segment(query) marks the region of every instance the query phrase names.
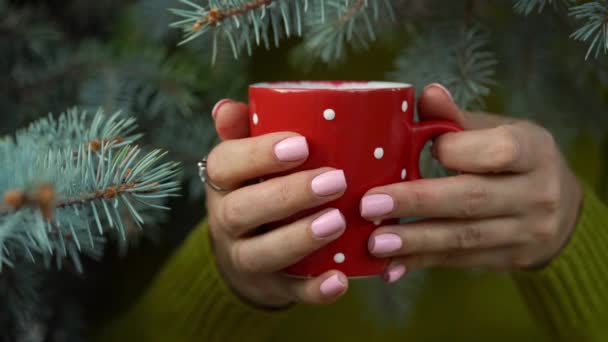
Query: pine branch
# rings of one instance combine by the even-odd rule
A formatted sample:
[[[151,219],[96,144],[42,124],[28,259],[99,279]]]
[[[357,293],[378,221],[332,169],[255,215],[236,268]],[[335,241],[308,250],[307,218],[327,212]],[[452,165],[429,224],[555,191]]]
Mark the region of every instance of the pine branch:
[[[320,59],[325,63],[337,62],[344,59],[348,44],[357,49],[367,49],[371,41],[376,39],[378,27],[381,26],[380,19],[394,20],[393,8],[389,1],[381,0],[348,0],[346,1],[327,1],[328,10],[326,16],[324,7],[313,7],[306,19],[303,47],[301,52],[310,60],[310,55]],[[331,19],[326,20],[325,16]]]
[[[542,12],[547,5],[555,5],[556,0],[515,0],[513,7],[514,11],[519,14],[528,15],[536,9],[538,13]]]
[[[274,45],[278,47],[281,35],[305,35],[305,49],[327,62],[341,58],[344,52],[346,43],[352,43],[356,48],[367,47],[370,41],[376,38],[375,27],[381,18],[394,18],[392,6],[389,0],[319,0],[313,1],[303,0],[232,0],[225,2],[210,1],[210,6],[203,7],[186,0],[180,0],[194,9],[190,10],[173,9],[172,12],[186,19],[175,22],[170,26],[181,28],[184,33],[183,45],[209,32],[213,34],[213,63],[215,59],[215,51],[220,37],[224,37],[230,44],[236,59],[244,47],[250,55],[253,45],[263,44],[268,48],[270,43],[269,32],[274,33]]]
[[[222,10],[215,8],[211,9],[203,16],[196,20],[192,27],[192,30],[196,31],[205,26],[216,26],[222,23],[223,21],[235,16],[242,16],[254,10],[271,4],[273,0],[250,0],[248,1]]]
[[[489,37],[480,27],[476,26],[467,30],[451,24],[434,28],[417,35],[411,47],[404,50],[397,60],[396,70],[389,76],[394,79],[404,81],[414,80],[416,87],[420,89],[425,85],[435,82],[440,82],[450,89],[456,102],[464,108],[475,108],[484,106],[483,98],[490,93],[490,86],[494,85],[495,67],[497,63],[494,53],[488,50]]]
[[[102,145],[110,146],[117,148],[127,145],[132,144],[142,137],[142,133],[134,133],[137,127],[135,118],[125,118],[119,110],[108,118],[100,108],[94,115],[79,111],[76,107],[68,110],[57,118],[50,114],[46,118],[42,118],[32,124],[26,129],[18,131],[15,135],[17,145],[27,143],[33,140],[45,147],[51,149],[75,148],[82,146],[95,152],[99,151]]]
[[[138,136],[131,133],[135,126],[133,118],[121,118],[118,113],[108,117],[100,110],[93,116],[73,110],[56,119],[48,118],[33,124],[27,129],[17,133],[15,141],[3,140],[0,146],[0,158],[4,163],[0,171],[0,193],[4,194],[3,204],[0,208],[0,233],[5,233],[5,238],[0,238],[0,264],[12,265],[16,261],[24,258],[34,262],[39,254],[45,260],[54,255],[58,267],[62,266],[64,257],[69,257],[77,270],[81,271],[80,253],[95,257],[100,255],[103,236],[115,231],[122,243],[126,243],[127,233],[123,222],[126,214],[141,228],[144,223],[137,204],[151,208],[168,209],[154,201],[176,195],[180,183],[176,179],[179,165],[171,162],[159,163],[166,154],[157,149],[142,156],[140,147],[128,145],[136,140]],[[58,138],[56,143],[38,144]]]
[[[150,134],[154,136],[155,140],[151,142],[158,146],[169,151],[170,158],[174,160],[179,160],[186,166],[181,174],[182,178],[189,186],[188,194],[190,199],[200,199],[204,194],[204,188],[201,183],[197,168],[195,166],[202,157],[207,154],[218,141],[217,135],[213,124],[213,120],[210,114],[207,113],[195,116],[185,125],[180,120],[172,120],[167,122],[161,127],[151,127]]]
[[[253,46],[263,43],[268,48],[270,43],[269,32],[273,33],[274,46],[279,46],[280,36],[302,35],[302,28],[303,16],[308,6],[309,0],[228,0],[224,1],[210,0],[208,6],[203,7],[186,0],[179,0],[190,8],[188,9],[171,9],[170,11],[183,19],[173,23],[169,26],[182,29],[184,37],[180,44],[185,44],[208,33],[212,34],[212,63],[216,62],[217,46],[220,40],[226,40],[230,45],[235,59],[239,57],[242,49],[246,49],[248,54],[252,53]],[[323,5],[323,9],[326,0],[315,0]]]
[[[572,7],[569,14],[576,19],[586,21],[582,26],[569,36],[574,40],[588,43],[589,47],[584,58],[587,59],[594,52],[594,58],[598,58],[600,52],[608,53],[608,0],[599,0]]]

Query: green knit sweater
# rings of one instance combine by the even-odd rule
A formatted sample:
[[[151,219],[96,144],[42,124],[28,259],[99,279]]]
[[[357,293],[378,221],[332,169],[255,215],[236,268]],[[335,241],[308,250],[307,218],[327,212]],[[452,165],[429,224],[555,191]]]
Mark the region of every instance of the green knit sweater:
[[[557,336],[566,341],[608,341],[608,209],[595,194],[592,186],[586,185],[583,208],[578,224],[570,242],[559,256],[545,269],[538,271],[507,273],[474,273],[459,270],[437,269],[431,271],[413,311],[402,325],[383,325],[374,318],[360,295],[362,283],[352,280],[350,292],[335,304],[327,306],[297,305],[285,311],[265,311],[251,307],[240,300],[230,291],[216,269],[205,222],[201,224],[165,264],[135,305],[127,309],[99,334],[99,341],[347,341],[478,341],[555,340]],[[578,168],[590,184],[589,168]],[[591,166],[594,170],[600,167],[592,162]]]

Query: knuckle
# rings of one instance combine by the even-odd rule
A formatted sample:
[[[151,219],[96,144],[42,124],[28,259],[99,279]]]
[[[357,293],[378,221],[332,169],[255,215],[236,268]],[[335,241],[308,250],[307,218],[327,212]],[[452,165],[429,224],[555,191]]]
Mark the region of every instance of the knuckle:
[[[288,205],[292,202],[293,196],[293,192],[292,187],[288,179],[289,178],[283,178],[277,183],[278,199],[282,202],[280,203],[284,203]]]
[[[409,208],[411,213],[419,213],[424,212],[427,205],[432,199],[431,193],[424,188],[418,187],[412,187],[412,189],[408,192],[409,196],[406,200],[406,204]]]
[[[462,215],[467,218],[475,217],[479,214],[483,204],[487,202],[489,196],[486,188],[483,186],[473,181],[466,192],[465,197],[462,208]]]
[[[227,229],[230,234],[236,234],[237,228],[241,225],[240,220],[242,216],[243,212],[243,207],[239,201],[227,195],[223,202],[221,213],[221,218],[223,225]]]
[[[498,137],[494,144],[495,150],[493,151],[492,162],[492,166],[498,169],[502,169],[507,168],[516,163],[520,156],[521,152],[520,144],[510,126],[501,126],[496,129],[500,131]]]
[[[452,143],[451,139],[452,135],[448,133],[444,135],[439,137],[438,137],[434,143],[436,145],[434,146],[436,153],[436,157],[439,161],[443,162],[448,157],[454,154],[449,150],[452,145]]]
[[[521,269],[526,268],[533,266],[535,261],[534,260],[531,256],[526,253],[516,253],[510,257],[510,262],[513,267]]]
[[[459,249],[468,249],[474,247],[479,246],[482,239],[482,235],[481,231],[478,227],[472,226],[465,226],[456,236],[456,247]]]
[[[540,242],[545,243],[553,241],[556,237],[558,233],[557,230],[557,225],[553,224],[553,220],[549,220],[546,222],[540,223],[534,227],[533,231],[533,235],[536,240]]]
[[[411,234],[411,236],[403,236],[403,247],[405,247],[409,253],[414,253],[417,251],[425,251],[432,250],[437,248],[432,242],[436,240],[436,236],[432,229],[424,229],[420,231],[419,230],[419,234]]]
[[[547,186],[544,191],[541,191],[536,200],[536,207],[546,212],[550,213],[554,213],[558,211],[560,202],[561,190],[559,184],[554,184],[555,182],[551,182]]]
[[[250,165],[254,165],[259,163],[260,156],[264,155],[264,150],[267,146],[261,141],[267,137],[262,136],[255,138],[249,139],[247,142],[247,161]]]
[[[227,143],[223,142],[211,151],[207,157],[207,174],[210,179],[214,182],[218,184],[223,184],[227,183],[229,177],[228,172],[223,172],[224,166],[224,160],[222,157],[223,153],[218,152],[225,148],[226,144]]]
[[[300,257],[302,257],[313,249],[312,244],[318,241],[313,238],[308,226],[302,228],[299,232],[291,232],[283,236],[280,242],[281,246],[285,253],[283,258],[291,260],[297,259]]]
[[[255,258],[249,256],[245,251],[242,244],[237,242],[237,243],[233,244],[232,250],[232,254],[233,264],[235,268],[238,272],[247,273],[256,273],[259,267],[255,262]]]
[[[540,142],[542,143],[540,145],[545,148],[545,152],[546,150],[550,155],[555,156],[559,155],[559,148],[557,143],[554,137],[549,130],[539,126],[535,126],[539,129]]]

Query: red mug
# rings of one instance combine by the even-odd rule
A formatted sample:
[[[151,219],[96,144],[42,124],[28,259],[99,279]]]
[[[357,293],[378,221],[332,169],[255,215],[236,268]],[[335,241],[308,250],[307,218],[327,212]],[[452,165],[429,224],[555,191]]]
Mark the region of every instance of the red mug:
[[[368,238],[380,223],[368,221],[361,216],[359,207],[362,196],[373,187],[421,178],[419,168],[419,158],[426,141],[444,133],[462,130],[457,124],[447,121],[414,122],[415,89],[410,85],[401,83],[357,81],[298,81],[294,82],[276,82],[252,84],[249,88],[249,114],[251,136],[257,136],[273,132],[288,131],[299,133],[307,139],[309,150],[309,157],[303,164],[288,172],[272,175],[274,177],[294,172],[322,167],[331,167],[344,170],[348,188],[343,196],[325,205],[301,212],[284,220],[270,224],[267,228],[271,229],[309,215],[325,208],[338,208],[345,217],[346,229],[342,236],[285,269],[286,274],[302,277],[314,277],[332,269],[340,270],[349,277],[376,275],[382,273],[387,265],[388,259],[373,257],[368,250]],[[398,224],[398,219],[385,220],[380,224]]]

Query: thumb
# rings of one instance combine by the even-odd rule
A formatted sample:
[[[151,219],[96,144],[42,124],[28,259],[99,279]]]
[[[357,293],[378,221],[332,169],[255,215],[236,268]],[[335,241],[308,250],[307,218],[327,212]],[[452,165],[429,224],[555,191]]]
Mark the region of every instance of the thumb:
[[[452,96],[448,89],[438,83],[434,83],[425,87],[418,101],[418,111],[421,120],[447,120],[455,122],[466,130],[472,130],[496,127],[505,124],[511,123],[515,120],[504,117],[490,114],[480,113],[471,113],[462,111],[454,101]]]
[[[216,131],[222,140],[240,139],[250,136],[248,113],[248,106],[244,103],[234,101],[230,99],[222,99],[214,107],[212,111],[212,115],[215,121]]]
[[[418,101],[418,112],[421,120],[446,120],[455,122],[466,129],[464,126],[465,122],[464,114],[453,100],[451,93],[442,85],[438,83],[434,83],[425,87],[422,92]]]

